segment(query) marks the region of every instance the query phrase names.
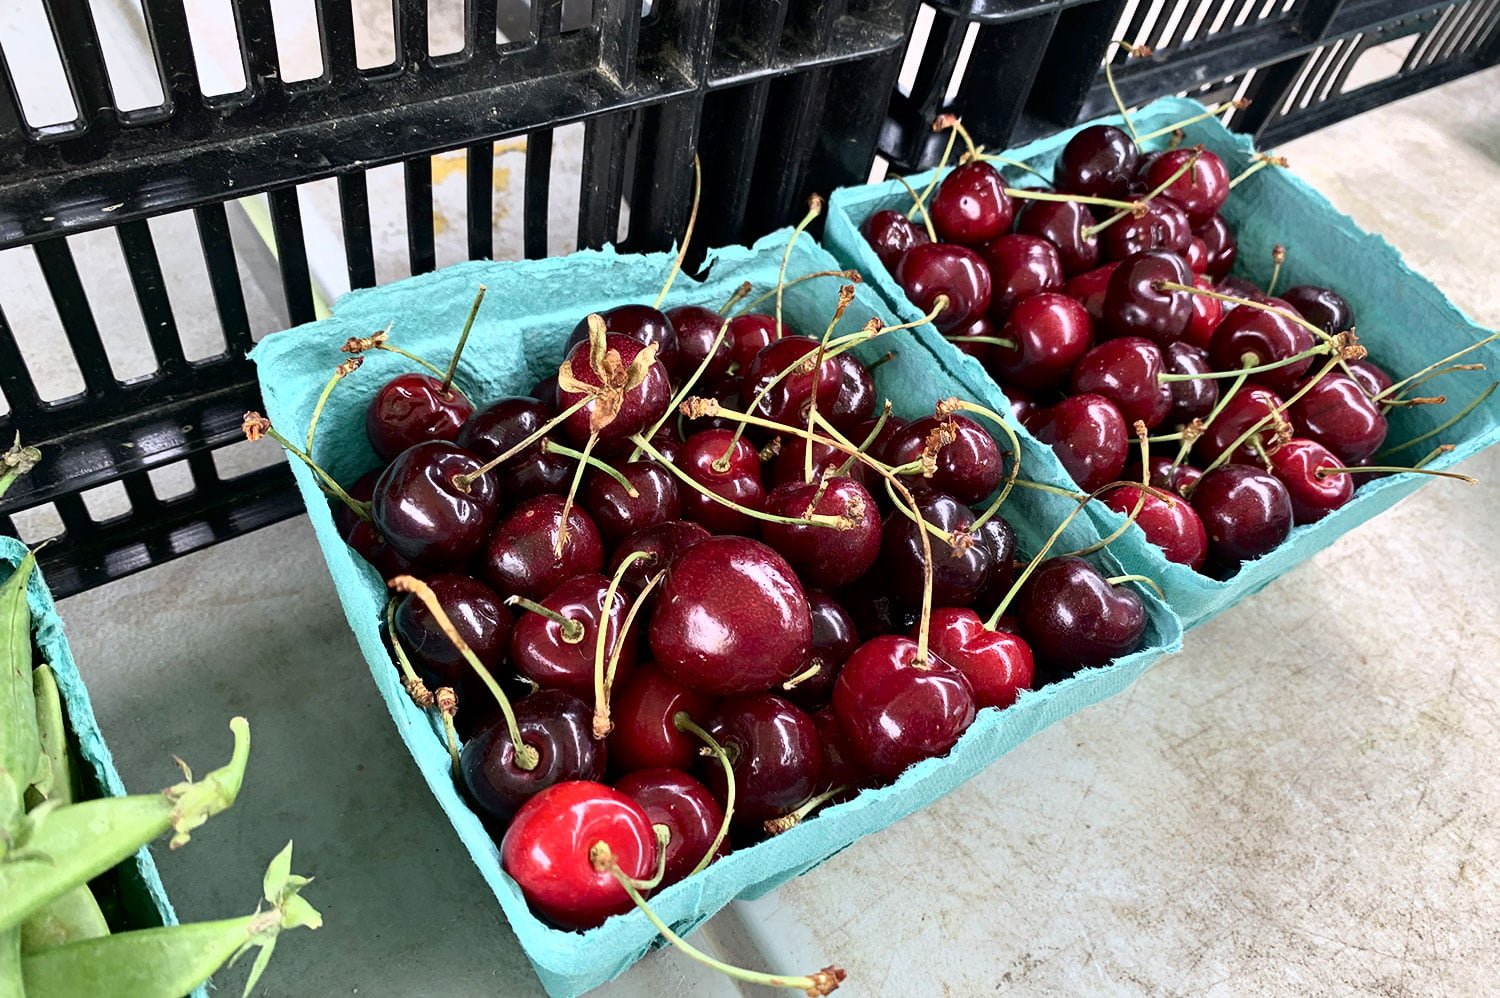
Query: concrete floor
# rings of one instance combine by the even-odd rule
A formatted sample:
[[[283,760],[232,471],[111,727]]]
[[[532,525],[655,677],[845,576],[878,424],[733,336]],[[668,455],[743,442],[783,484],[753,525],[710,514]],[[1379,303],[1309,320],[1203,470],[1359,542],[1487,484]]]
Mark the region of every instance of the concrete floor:
[[[851,972],[843,994],[1111,993],[1482,994],[1500,980],[1500,793],[1492,764],[1500,745],[1500,532],[1500,448],[1467,465],[1486,486],[1433,485],[1190,637],[1185,653],[1161,663],[1127,694],[1053,726],[940,804],[864,842],[760,901],[733,906],[699,933],[711,948],[756,965],[801,972],[835,960]],[[226,757],[229,715],[247,714],[255,733],[249,777],[241,801],[176,853],[158,852],[164,878],[184,919],[224,917],[254,909],[262,866],[289,836],[297,839],[297,870],[318,875],[307,896],[326,914],[324,930],[285,937],[260,992],[265,995],[530,995],[540,991],[504,920],[400,746],[351,638],[305,520],[298,519],[63,602],[71,640],[127,785],[142,792],[175,780],[174,751],[202,770]],[[1492,111],[1500,71],[1491,71],[1350,121],[1283,148],[1297,170],[1367,228],[1383,233],[1481,324],[1500,327],[1500,244],[1488,237],[1481,216],[1500,187],[1500,118]],[[668,951],[653,954],[600,994],[737,994],[729,984]],[[222,973],[219,985],[236,991],[246,969]]]

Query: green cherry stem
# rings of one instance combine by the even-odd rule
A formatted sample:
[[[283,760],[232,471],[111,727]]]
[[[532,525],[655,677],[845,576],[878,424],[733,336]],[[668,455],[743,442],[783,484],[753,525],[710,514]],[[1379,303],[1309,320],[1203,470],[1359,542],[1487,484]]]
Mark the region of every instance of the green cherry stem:
[[[416,672],[398,635],[395,624],[395,614],[398,600],[393,597],[387,601],[386,614],[387,632],[400,670],[403,676],[403,687],[413,702],[419,707],[424,709],[431,708],[434,704],[434,696]]]
[[[999,337],[982,335],[974,336],[952,335],[945,335],[943,339],[956,344],[968,344],[979,343],[993,345],[1015,350],[1017,344],[1013,341]]]
[[[737,288],[717,311],[719,315],[727,315],[736,305],[747,297],[753,291],[753,284],[746,280]]]
[[[660,309],[682,267],[689,249],[696,224],[700,204],[702,185],[701,165],[699,156],[695,151],[693,160],[694,182],[694,190],[690,213],[681,244],[663,285],[653,303],[653,308]]]
[[[1001,415],[984,406],[954,397],[939,401],[937,408],[939,414],[963,411],[979,415],[998,425],[1006,435],[1012,447],[1013,460],[1004,484],[994,501],[985,510],[969,527],[970,532],[977,531],[996,515],[1011,493],[1019,476],[1022,451],[1021,443],[1015,431]]]
[[[1285,401],[1250,426],[1203,469],[1203,477],[1228,461],[1235,451],[1268,425],[1282,418],[1283,414],[1310,391],[1337,365],[1339,358],[1336,356],[1329,359],[1316,375]],[[1190,494],[1197,482],[1184,488],[1185,494]]]
[[[1466,417],[1493,394],[1500,386],[1500,382],[1494,382],[1459,412],[1439,426],[1404,442],[1384,449],[1376,456],[1381,457],[1401,451],[1439,435]]]
[[[1158,597],[1162,599],[1167,598],[1162,588],[1155,580],[1143,575],[1128,574],[1106,578],[1106,583],[1112,586],[1127,582],[1133,582],[1147,585],[1154,590]]]
[[[371,520],[370,504],[353,499],[342,486],[307,454],[276,430],[269,420],[257,412],[252,411],[245,414],[242,424],[242,431],[248,440],[255,441],[268,436],[308,467],[322,484],[325,490],[348,506],[356,515],[365,520]]]
[[[727,316],[721,324],[713,344],[692,374],[681,386],[672,398],[660,417],[642,436],[647,440],[654,439],[666,422],[690,394],[701,378],[727,336],[727,331],[731,320]],[[632,462],[639,459],[642,452],[638,445],[632,451],[630,458]]]
[[[1134,212],[1141,210],[1141,202],[1130,201],[1086,195],[1064,194],[1015,188],[1005,186],[1004,191],[1008,196],[1020,200],[1034,200],[1054,202],[1069,202],[1115,208]]]
[[[787,289],[808,281],[823,278],[838,278],[844,282],[861,283],[862,277],[857,270],[826,270],[811,272],[782,283],[747,302],[737,310],[736,315],[748,314],[764,302],[777,294],[778,290]]]
[[[545,453],[554,453],[589,466],[613,479],[624,488],[631,498],[639,498],[639,492],[619,470],[599,459],[559,443],[551,438],[544,438],[540,443],[540,448]]]
[[[600,608],[600,623],[597,629],[594,654],[595,708],[593,719],[593,732],[595,739],[603,740],[613,727],[610,718],[610,698],[620,650],[628,638],[635,612],[644,600],[645,593],[634,602],[624,626],[616,636],[612,653],[608,657],[608,668],[606,668],[606,649],[609,645],[609,622],[623,576],[635,562],[655,558],[654,554],[643,551],[633,551],[623,559],[612,575]]]
[[[538,602],[518,594],[507,597],[503,604],[510,606],[516,606],[549,619],[559,626],[561,639],[565,644],[574,645],[580,643],[584,638],[586,631],[582,623]]]
[[[823,198],[816,193],[809,197],[807,211],[792,232],[783,253],[778,274],[775,315],[776,323],[776,336],[779,340],[783,335],[783,292],[786,285],[786,272],[792,252],[799,238],[810,224],[821,215],[824,205]]]
[[[898,176],[894,178],[906,189],[913,199],[914,207],[921,215],[924,227],[931,241],[935,243],[939,241],[934,225],[922,197],[918,195],[905,177]]]
[[[1148,204],[1163,193],[1174,183],[1193,168],[1201,154],[1201,150],[1198,150],[1178,167],[1174,172],[1137,202],[1130,210],[1122,210],[1102,221],[1090,226],[1084,227],[1081,231],[1084,238],[1091,238],[1128,216],[1138,214],[1141,205]]]
[[[1248,99],[1243,98],[1219,103],[1203,112],[1169,125],[1157,129],[1139,136],[1138,143],[1144,143],[1168,135],[1204,120],[1215,117],[1230,109],[1244,109],[1250,106],[1252,102]]]
[[[475,321],[479,309],[485,297],[487,290],[486,285],[480,284],[463,327],[459,340],[452,355],[447,369],[442,381],[442,391],[445,395],[452,386],[457,367]]]
[[[705,747],[701,751],[716,758],[724,771],[726,786],[724,816],[717,834],[703,856],[687,876],[696,874],[708,866],[726,838],[735,811],[736,799],[736,781],[732,764],[727,752],[713,736],[694,722],[684,710],[673,715],[673,725],[679,731],[690,734],[702,741]]]
[[[1500,333],[1494,333],[1475,343],[1435,362],[1407,377],[1400,380],[1373,396],[1373,401],[1380,401],[1388,395],[1395,395],[1437,373],[1438,369],[1500,338]],[[1468,369],[1466,366],[1457,369]]]
[[[577,462],[571,482],[560,515],[553,551],[555,557],[561,559],[569,536],[568,521],[580,487],[584,470],[591,462],[591,453],[598,441],[598,432],[591,432],[585,442],[583,450]]]
[[[1346,336],[1343,347],[1351,350],[1356,344],[1344,333],[1332,335],[1292,311],[1251,299],[1226,294],[1176,282],[1161,280],[1152,283],[1156,290],[1178,291],[1198,296],[1211,298],[1241,306],[1272,313],[1288,321],[1303,327],[1314,335],[1316,339],[1326,342],[1337,340],[1337,336]],[[1362,352],[1356,356],[1365,356]]]
[[[980,146],[974,154],[965,154],[963,159],[967,160],[972,159],[996,163],[1019,170],[1044,180],[1048,179],[1045,174],[1025,163],[1005,156],[987,152]]]
[[[363,356],[355,356],[337,365],[318,397],[310,417],[305,440],[305,453],[311,457],[314,453],[314,445],[317,428],[326,405],[334,389],[343,379],[361,366],[363,362]]]
[[[888,398],[883,403],[881,411],[870,431],[856,449],[862,453],[866,452],[879,436],[892,414],[892,404]],[[859,457],[851,455],[836,469],[836,474],[840,476],[846,476]]]
[[[1273,269],[1266,288],[1266,296],[1273,296],[1280,277],[1281,271],[1286,259],[1287,251],[1285,246],[1278,243],[1273,246],[1272,255]]]
[[[1275,166],[1283,168],[1288,167],[1288,162],[1285,157],[1278,156],[1267,153],[1257,153],[1254,158],[1254,162],[1229,182],[1229,189],[1232,190],[1250,177],[1269,166]]]
[[[1455,445],[1449,444],[1440,444],[1421,459],[1414,463],[1413,469],[1421,469],[1442,455],[1450,452],[1455,449]]]
[[[1423,468],[1392,466],[1377,466],[1371,465],[1356,467],[1319,467],[1315,473],[1315,477],[1322,479],[1338,474],[1383,473],[1392,474],[1414,474],[1458,480],[1470,485],[1479,485],[1478,480],[1471,476],[1458,473],[1432,470]]]
[[[454,483],[464,492],[481,477],[534,444],[564,422],[569,417],[596,399],[590,395],[585,395],[510,448],[472,472],[455,476]]]
[[[1277,361],[1246,367],[1234,370],[1179,374],[1165,373],[1158,374],[1157,381],[1164,384],[1197,380],[1232,379],[1262,373],[1291,365],[1305,359],[1330,353],[1332,341],[1328,341]],[[1246,354],[1252,361],[1255,356]]]
[[[958,132],[950,128],[944,151],[937,165],[930,172],[929,181],[920,196],[914,196],[914,205],[907,210],[907,218],[911,219],[922,206],[937,185],[951,157]],[[940,131],[949,116],[940,116],[933,124],[933,131]]]
[[[1107,86],[1114,102],[1133,140],[1139,145],[1142,140],[1118,88],[1112,69],[1113,60],[1105,60],[1104,69]],[[1144,47],[1139,48],[1122,39],[1117,39],[1115,43],[1126,51],[1128,55],[1140,55],[1149,54],[1150,50]]]
[[[811,812],[837,796],[846,792],[851,788],[847,785],[839,785],[812,797],[793,811],[783,816],[763,822],[763,828],[766,833],[773,836],[783,833],[800,824]]]

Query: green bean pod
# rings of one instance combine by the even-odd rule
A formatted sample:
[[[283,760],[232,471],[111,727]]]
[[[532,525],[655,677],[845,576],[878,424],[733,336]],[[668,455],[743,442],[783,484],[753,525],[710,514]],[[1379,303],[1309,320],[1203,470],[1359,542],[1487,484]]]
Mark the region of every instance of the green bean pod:
[[[45,798],[67,804],[74,803],[71,761],[69,757],[67,732],[60,693],[53,670],[47,663],[38,664],[33,673],[33,690],[40,748],[44,756],[50,760],[50,783],[42,793]]]

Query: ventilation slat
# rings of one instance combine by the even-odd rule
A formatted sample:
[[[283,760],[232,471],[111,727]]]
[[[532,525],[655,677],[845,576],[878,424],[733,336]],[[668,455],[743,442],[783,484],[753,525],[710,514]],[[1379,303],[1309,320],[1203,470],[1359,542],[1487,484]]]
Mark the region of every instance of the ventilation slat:
[[[315,313],[304,233],[302,228],[298,192],[296,188],[285,188],[270,192],[273,232],[289,320],[292,326],[314,321]]]
[[[3,309],[0,307],[0,392],[4,397],[10,410],[9,420],[16,422],[35,413],[40,407],[40,398]],[[8,535],[15,536],[13,531]]]
[[[578,248],[598,248],[614,240],[618,227],[623,176],[622,165],[629,112],[617,112],[587,120],[585,125],[584,144],[579,205]]]
[[[531,133],[528,138],[525,158],[523,239],[525,256],[530,260],[547,256],[550,181],[553,146],[553,132],[549,129]]]
[[[468,242],[468,259],[473,260],[488,259],[493,256],[493,227],[492,218],[494,155],[493,144],[489,141],[468,146],[466,150],[466,222]]]
[[[136,221],[120,225],[116,231],[123,252],[149,341],[159,367],[163,373],[172,373],[184,366],[186,361],[161,267],[147,221]]]
[[[435,241],[433,221],[432,173],[431,157],[425,156],[405,162],[404,169],[405,207],[408,251],[411,272],[414,276],[435,270]]]
[[[202,96],[184,6],[179,0],[143,0],[147,29],[152,41],[165,83],[168,100],[175,114],[191,114],[200,111]]]
[[[118,386],[94,316],[70,249],[64,239],[57,238],[34,244],[34,250],[48,288],[85,382],[89,396],[96,399],[110,398],[116,394]]]
[[[194,214],[210,286],[228,353],[237,357],[252,347],[251,331],[225,208],[221,203],[195,209]]]
[[[360,172],[340,175],[337,180],[341,222],[347,269],[351,288],[355,289],[371,287],[375,284],[375,271],[366,173]]]

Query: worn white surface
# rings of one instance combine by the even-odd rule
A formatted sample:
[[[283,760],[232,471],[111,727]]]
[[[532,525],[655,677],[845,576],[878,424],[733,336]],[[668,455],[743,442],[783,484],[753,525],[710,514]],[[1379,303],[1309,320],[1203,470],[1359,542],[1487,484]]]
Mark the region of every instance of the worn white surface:
[[[796,971],[836,960],[851,971],[846,994],[1111,993],[1480,994],[1500,980],[1500,795],[1492,763],[1500,749],[1500,533],[1500,455],[1491,450],[1466,468],[1487,485],[1434,484],[1190,638],[1184,654],[1160,664],[1126,695],[1067,720],[1032,740],[946,801],[851,849],[760,902],[735,906],[701,933],[735,957]],[[262,866],[289,836],[297,839],[297,869],[319,875],[308,895],[328,916],[323,931],[286,937],[263,984],[263,995],[536,994],[537,985],[496,907],[399,744],[350,637],[305,520],[297,519],[64,602],[62,609],[104,731],[129,786],[144,791],[177,779],[170,752],[205,768],[227,755],[229,715],[248,714],[256,737],[245,795],[178,853],[159,852],[164,878],[184,918],[222,917],[254,908]],[[1366,227],[1383,233],[1484,325],[1500,326],[1500,247],[1484,226],[1500,182],[1500,120],[1492,108],[1500,71],[1492,71],[1326,130],[1283,149],[1299,171]],[[604,991],[610,994],[731,994],[735,989],[671,953],[656,953]],[[237,990],[242,968],[221,975],[221,986]]]

